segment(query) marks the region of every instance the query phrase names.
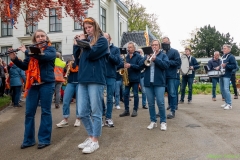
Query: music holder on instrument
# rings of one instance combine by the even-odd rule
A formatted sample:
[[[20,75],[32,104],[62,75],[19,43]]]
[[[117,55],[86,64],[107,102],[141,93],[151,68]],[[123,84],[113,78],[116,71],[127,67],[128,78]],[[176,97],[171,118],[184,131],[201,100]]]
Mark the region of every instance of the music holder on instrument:
[[[143,47],[142,49],[144,53],[144,54],[149,55],[154,53],[152,49],[152,47]]]
[[[86,49],[91,49],[90,43],[88,41],[82,40],[76,40],[78,46],[79,46]]]
[[[44,54],[42,50],[40,48],[32,46],[27,47],[29,48],[29,54],[34,54],[43,55]]]
[[[120,50],[120,54],[127,54],[127,48],[119,48]]]
[[[183,75],[192,74],[192,70],[190,70],[189,61],[189,60],[186,54],[183,54],[181,57],[181,64],[180,71],[182,74]]]

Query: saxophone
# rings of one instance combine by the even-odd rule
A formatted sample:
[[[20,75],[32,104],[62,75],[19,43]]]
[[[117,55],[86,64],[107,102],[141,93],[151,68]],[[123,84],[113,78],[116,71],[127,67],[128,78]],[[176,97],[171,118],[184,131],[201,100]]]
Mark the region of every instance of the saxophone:
[[[129,84],[128,73],[128,69],[126,68],[120,68],[122,69],[118,69],[120,70],[118,71],[121,76],[122,76],[123,80],[123,84],[126,86],[130,85]],[[125,53],[124,56],[124,63],[126,63]]]

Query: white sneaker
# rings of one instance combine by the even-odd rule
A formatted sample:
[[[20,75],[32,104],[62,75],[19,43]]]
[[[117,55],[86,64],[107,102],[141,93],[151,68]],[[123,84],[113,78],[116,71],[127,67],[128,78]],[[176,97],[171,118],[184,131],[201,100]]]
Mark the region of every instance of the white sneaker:
[[[163,123],[162,121],[160,129],[163,131],[166,131],[167,129],[167,125],[164,121]]]
[[[120,105],[116,106],[116,109],[120,110],[122,108],[119,106]]]
[[[156,128],[157,127],[157,123],[155,122],[151,122],[149,126],[146,128],[150,130],[154,128],[155,127]]]
[[[223,108],[227,106],[226,102],[225,104],[221,105],[221,108]]]
[[[82,151],[84,153],[92,153],[99,148],[99,146],[98,142],[92,142],[86,146]]]
[[[60,128],[69,126],[67,121],[65,119],[60,122],[61,123],[56,124],[58,128],[59,127]]]
[[[224,107],[224,110],[227,110],[232,109],[232,106],[228,104]]]
[[[79,119],[76,119],[75,124],[74,122],[74,127],[79,127],[81,124]]]
[[[87,138],[84,142],[78,145],[79,150],[80,149],[83,149],[87,146],[92,142],[91,138]]]
[[[106,119],[105,121],[105,125],[109,127],[114,127],[114,124],[112,119]]]

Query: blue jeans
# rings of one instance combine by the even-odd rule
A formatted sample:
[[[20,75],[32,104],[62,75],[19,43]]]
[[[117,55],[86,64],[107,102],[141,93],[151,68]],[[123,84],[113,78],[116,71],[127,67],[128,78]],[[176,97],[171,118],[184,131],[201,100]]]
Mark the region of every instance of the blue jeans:
[[[136,111],[138,110],[139,100],[138,91],[138,87],[139,83],[137,82],[131,82],[130,81],[129,86],[125,86],[124,96],[124,100],[125,110],[127,112],[129,112],[129,98],[131,86],[133,88],[134,100],[134,106],[133,110],[137,110]]]
[[[177,104],[176,104],[178,107],[179,96],[178,89],[180,85],[180,79],[176,79],[176,90],[177,100]]]
[[[183,77],[182,78],[181,96],[181,99],[179,100],[184,101],[185,93],[186,86],[188,85],[188,90],[189,88],[188,93],[188,101],[192,100],[192,89],[193,79],[195,78]]]
[[[115,89],[115,85],[116,79],[114,78],[106,78],[107,88],[107,106],[106,117],[107,119],[111,119],[112,117],[113,101],[114,93]]]
[[[61,92],[62,82],[55,82],[55,104],[58,105],[59,105],[61,96]]]
[[[140,79],[140,83],[142,95],[142,106],[145,106],[146,104],[146,92],[145,94],[146,90],[145,92],[144,81],[144,77]]]
[[[212,98],[216,98],[216,86],[219,81],[219,78],[217,77],[212,77]]]
[[[104,100],[104,94],[103,92],[101,99],[102,103],[101,101],[102,105],[102,116],[105,116],[106,108]],[[104,89],[103,90],[104,92]]]
[[[29,89],[28,94],[26,100],[25,122],[25,128],[23,144],[24,146],[32,145],[36,143],[35,138],[35,115],[39,100],[41,101],[41,116],[40,125],[38,133],[38,137],[39,143],[37,144],[51,144],[52,122],[51,106],[52,100],[52,96],[54,92],[55,85],[54,81],[53,83],[44,83],[40,85],[31,86],[30,91]]]
[[[220,84],[220,88],[222,95],[225,99],[225,103],[231,105],[232,101],[231,103],[231,94],[229,88],[230,82],[230,78],[224,77],[220,77],[219,80]]]
[[[151,122],[155,122],[157,121],[156,117],[155,104],[155,98],[159,110],[160,118],[160,123],[162,122],[166,122],[166,114],[165,110],[164,99],[165,87],[161,87],[155,86],[151,84],[150,87],[145,87],[146,91],[146,93],[148,104],[149,109],[150,119]]]
[[[76,117],[79,118],[78,113],[78,108],[77,103],[78,105],[77,100],[78,102],[77,89],[78,83],[67,83],[67,85],[64,91],[63,102],[63,117],[65,118],[69,118],[70,112],[70,104],[73,97],[76,92]]]
[[[168,100],[169,106],[171,110],[171,112],[173,112],[174,113],[176,109],[177,105],[177,98],[176,89],[177,91],[176,87],[177,79],[168,79],[166,80],[167,84]]]
[[[89,136],[98,137],[101,135],[102,131],[102,100],[104,85],[98,84],[94,84],[88,83],[90,84],[78,84],[78,91],[77,93],[79,97],[78,102],[77,101],[79,115],[82,122]]]
[[[122,81],[120,80],[121,81],[116,81],[115,86],[115,106],[119,106],[120,98],[120,89],[122,86]]]
[[[20,99],[21,95],[21,90],[22,86],[14,86],[10,87],[12,88],[12,93],[13,91],[12,96],[12,101],[14,105],[14,106],[18,106],[19,104]]]

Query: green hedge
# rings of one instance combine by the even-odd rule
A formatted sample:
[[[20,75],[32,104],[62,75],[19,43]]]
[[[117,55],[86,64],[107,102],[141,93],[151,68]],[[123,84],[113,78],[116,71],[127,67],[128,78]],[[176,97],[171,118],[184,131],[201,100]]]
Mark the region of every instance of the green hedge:
[[[212,84],[210,83],[194,83],[193,85],[193,89],[192,94],[206,94],[204,95],[212,94]],[[220,91],[220,87],[218,82],[216,89],[216,94],[220,94],[221,93]],[[230,86],[230,90],[232,94],[233,92],[234,94],[232,86]],[[188,94],[188,87],[186,87],[185,94]],[[179,89],[180,91],[180,88]]]

